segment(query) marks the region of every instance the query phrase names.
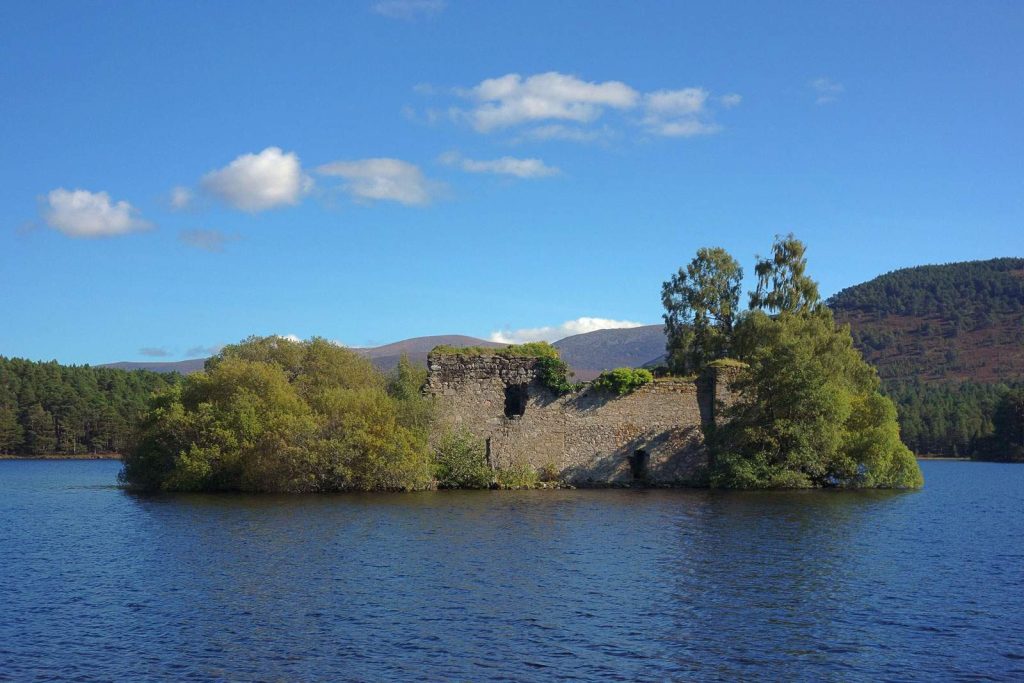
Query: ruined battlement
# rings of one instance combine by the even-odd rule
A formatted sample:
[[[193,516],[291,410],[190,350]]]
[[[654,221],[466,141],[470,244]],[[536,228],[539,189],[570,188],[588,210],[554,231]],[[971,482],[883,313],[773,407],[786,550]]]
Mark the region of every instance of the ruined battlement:
[[[710,369],[700,379],[660,378],[622,397],[585,385],[581,390],[559,397],[539,379],[538,359],[481,353],[432,353],[428,359],[427,392],[435,397],[441,421],[454,428],[464,428],[485,441],[490,465],[500,468],[523,464],[558,471],[562,479],[577,485],[625,484],[636,481],[654,484],[684,484],[698,481],[707,462],[703,431],[734,398],[728,387],[734,373],[731,368]]]

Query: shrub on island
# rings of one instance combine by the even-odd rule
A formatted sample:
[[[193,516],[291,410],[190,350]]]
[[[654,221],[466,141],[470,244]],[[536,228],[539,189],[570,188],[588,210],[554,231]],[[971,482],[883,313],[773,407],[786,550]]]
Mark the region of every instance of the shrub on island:
[[[136,490],[301,492],[359,490],[408,490],[429,488],[434,484],[428,439],[431,422],[429,401],[420,391],[425,372],[403,361],[390,380],[361,355],[320,338],[298,343],[279,337],[252,337],[239,344],[228,346],[208,361],[205,371],[188,376],[182,383],[157,394],[143,420],[135,447],[126,454],[120,481]]]
[[[649,370],[641,368],[618,368],[613,370],[602,372],[590,385],[592,389],[599,391],[607,391],[622,396],[630,393],[654,380],[653,374]]]
[[[489,487],[494,479],[494,473],[486,462],[486,449],[483,441],[475,437],[466,429],[446,431],[439,437],[434,447],[434,470],[437,487],[444,489],[481,489]]]

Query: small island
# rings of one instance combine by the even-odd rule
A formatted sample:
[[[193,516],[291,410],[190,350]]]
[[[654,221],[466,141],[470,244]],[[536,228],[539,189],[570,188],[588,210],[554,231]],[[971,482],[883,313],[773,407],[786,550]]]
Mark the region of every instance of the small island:
[[[665,364],[651,370],[623,368],[607,372],[588,385],[572,383],[556,349],[542,342],[497,349],[439,347],[431,353],[426,370],[405,360],[387,376],[358,354],[321,338],[298,343],[279,337],[255,337],[225,348],[204,369],[157,394],[124,461],[121,482],[135,490],[309,492],[418,490],[436,488],[519,488],[539,486],[706,486],[722,488],[919,488],[924,482],[914,456],[900,440],[895,407],[880,391],[877,375],[854,347],[848,326],[837,326],[806,273],[805,246],[791,235],[775,240],[770,257],[756,262],[758,285],[745,312],[739,308],[741,267],[723,248],[703,249],[662,287],[668,345]]]

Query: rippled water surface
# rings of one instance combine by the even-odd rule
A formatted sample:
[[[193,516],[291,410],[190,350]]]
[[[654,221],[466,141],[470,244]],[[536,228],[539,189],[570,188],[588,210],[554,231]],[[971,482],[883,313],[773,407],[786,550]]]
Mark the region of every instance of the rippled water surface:
[[[0,679],[123,680],[538,680],[735,679],[875,680],[1024,677],[1024,465],[924,462],[927,488],[917,493],[714,493],[703,491],[596,491],[472,492],[304,497],[200,496],[134,497],[114,488],[118,462],[4,461],[0,463]]]

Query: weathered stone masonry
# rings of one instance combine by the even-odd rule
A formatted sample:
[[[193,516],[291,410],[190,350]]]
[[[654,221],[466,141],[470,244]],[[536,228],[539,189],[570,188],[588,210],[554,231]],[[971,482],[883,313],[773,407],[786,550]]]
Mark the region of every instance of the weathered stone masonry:
[[[711,370],[699,380],[660,379],[622,397],[589,388],[559,398],[537,378],[536,359],[490,355],[431,354],[428,360],[429,376],[426,391],[436,397],[441,420],[453,427],[464,427],[487,443],[488,460],[497,469],[525,463],[537,469],[554,468],[563,480],[578,485],[638,482],[660,484],[692,482],[707,463],[703,429],[733,397],[727,388],[729,372]]]

